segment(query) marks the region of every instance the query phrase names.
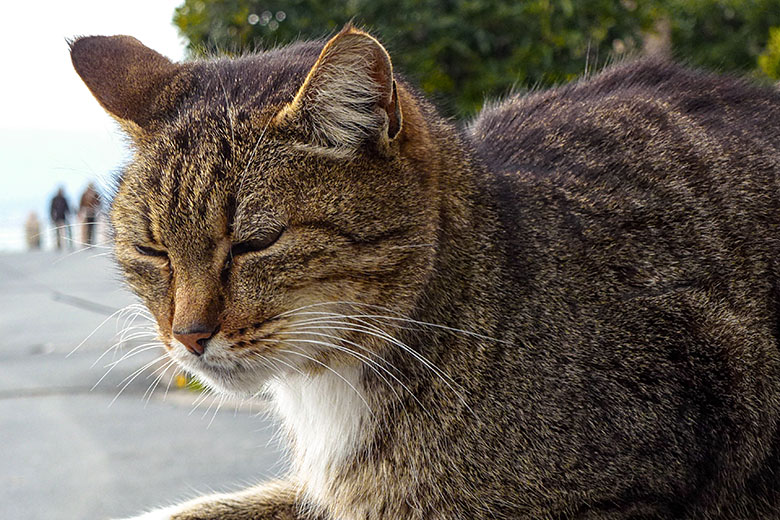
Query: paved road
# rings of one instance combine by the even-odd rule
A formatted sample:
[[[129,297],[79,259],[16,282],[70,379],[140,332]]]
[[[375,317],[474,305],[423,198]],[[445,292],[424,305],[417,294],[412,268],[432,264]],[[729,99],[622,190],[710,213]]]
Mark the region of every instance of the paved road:
[[[162,384],[150,395],[146,392],[153,380],[146,376],[153,368],[143,372],[116,398],[127,377],[162,353],[155,347],[122,361],[92,390],[113,362],[135,347],[143,347],[148,338],[129,336],[122,349],[99,358],[116,341],[128,315],[106,319],[111,313],[134,303],[134,298],[123,289],[110,260],[97,249],[76,253],[29,253],[0,256],[0,400],[0,518],[7,520],[96,520],[126,516],[152,506],[165,505],[212,490],[230,490],[283,473],[286,465],[274,441],[275,427],[265,417],[245,408],[225,405],[218,413],[206,403],[194,409],[193,402],[198,396],[187,390],[173,389],[166,395]],[[145,334],[148,328],[139,317],[132,326],[140,327],[131,331]]]

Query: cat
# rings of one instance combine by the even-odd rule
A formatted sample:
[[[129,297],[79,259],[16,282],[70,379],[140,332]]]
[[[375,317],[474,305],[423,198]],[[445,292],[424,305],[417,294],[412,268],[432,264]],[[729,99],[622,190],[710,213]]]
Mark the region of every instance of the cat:
[[[86,37],[70,42],[73,65],[95,97],[131,138],[134,157],[122,173],[110,208],[116,255],[128,283],[155,316],[160,338],[171,358],[214,390],[246,396],[268,394],[289,444],[293,468],[289,477],[232,494],[211,495],[144,514],[139,519],[630,519],[780,519],[780,361],[778,324],[780,239],[780,94],[777,90],[648,58],[622,63],[571,84],[521,95],[490,105],[462,129],[438,115],[433,106],[395,72],[386,49],[373,36],[350,25],[329,40],[298,43],[252,55],[174,63],[129,36]]]

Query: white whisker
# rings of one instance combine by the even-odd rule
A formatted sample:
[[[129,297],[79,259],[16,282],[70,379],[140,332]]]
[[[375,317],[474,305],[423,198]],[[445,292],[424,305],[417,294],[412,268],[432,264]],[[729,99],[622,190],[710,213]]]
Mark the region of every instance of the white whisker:
[[[112,346],[105,350],[101,354],[92,364],[90,368],[94,368],[100,361],[100,360],[110,352],[114,352],[122,345],[127,341],[131,341],[136,339],[154,337],[157,335],[153,333],[139,333],[134,334],[127,338],[123,338],[116,342]],[[147,343],[144,345],[148,345],[151,343]]]
[[[211,390],[207,388],[199,394],[193,403],[193,408],[188,414],[190,417],[197,409],[211,394]]]
[[[127,381],[117,394],[112,400],[109,404],[109,408],[113,404],[129,385],[145,370],[152,366],[156,363],[166,358],[166,355],[161,355],[163,356],[158,357],[139,368],[117,385],[118,386],[124,382]]]
[[[223,394],[220,398],[219,402],[212,417],[207,426],[208,430],[215,419],[227,396]]]
[[[338,377],[352,389],[364,404],[374,418],[374,413],[367,401],[365,399],[361,392],[356,389],[353,384],[349,382],[346,378],[331,367],[314,358],[303,353],[284,349],[280,349],[280,352],[301,356],[321,366]],[[282,343],[293,347],[295,346],[287,342],[282,341]]]
[[[144,352],[162,347],[161,343],[157,341],[154,342],[146,343],[136,346],[126,353],[119,359],[111,362],[104,366],[104,368],[112,368],[117,365],[128,359],[137,355]]]
[[[211,409],[214,405],[216,401],[213,398],[212,400],[207,408],[204,412],[201,418],[201,419],[205,419],[205,418]]]
[[[86,337],[73,349],[66,355],[66,358],[70,357],[74,353],[87,341],[102,327],[110,320],[122,312],[126,310],[126,308],[124,308],[116,311],[106,318]]]
[[[359,328],[361,332],[380,338],[391,344],[396,346],[413,357],[440,379],[471,413],[476,416],[463,394],[454,387],[459,386],[455,380],[424,356],[374,324],[367,321],[391,320],[392,322],[409,323],[423,327],[431,327],[452,332],[462,333],[474,337],[507,343],[507,342],[464,330],[396,316],[390,316],[374,314],[344,314],[331,312],[295,310],[285,313],[288,317],[307,316],[315,316],[309,319],[294,322],[297,328],[301,325],[320,324],[331,328],[335,318],[341,320],[350,320],[343,325]],[[332,302],[312,304],[303,308],[311,308],[326,305],[360,305],[353,302]],[[364,305],[368,307],[379,307],[366,304]]]
[[[313,344],[330,348],[344,352],[360,360],[380,378],[394,394],[399,403],[402,403],[402,399],[388,379],[379,372],[380,369],[387,374],[405,390],[427,415],[432,416],[411,389],[389,370],[380,364],[361,354],[343,346],[337,345],[333,343],[309,339],[292,339],[291,342]],[[322,336],[334,339],[338,341],[347,343],[367,351],[368,350],[358,344],[337,336],[308,331],[300,334]],[[295,333],[295,331],[285,331],[285,334]]]
[[[148,379],[156,374],[154,381],[150,385],[142,397],[142,401],[146,397],[146,402],[145,407],[149,402],[154,392],[158,385],[170,368],[172,368],[175,362],[174,360],[170,359],[170,360],[154,371],[146,378]]]

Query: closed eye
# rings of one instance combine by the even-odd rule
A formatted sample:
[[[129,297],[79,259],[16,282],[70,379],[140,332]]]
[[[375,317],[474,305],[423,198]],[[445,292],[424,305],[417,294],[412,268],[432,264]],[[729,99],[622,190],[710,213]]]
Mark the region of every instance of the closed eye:
[[[161,257],[167,257],[167,252],[163,250],[141,245],[135,245],[136,251],[142,255],[146,256]]]
[[[231,248],[231,255],[233,257],[248,253],[261,251],[266,249],[275,243],[281,236],[284,230],[282,227],[269,232],[263,236],[234,244]]]

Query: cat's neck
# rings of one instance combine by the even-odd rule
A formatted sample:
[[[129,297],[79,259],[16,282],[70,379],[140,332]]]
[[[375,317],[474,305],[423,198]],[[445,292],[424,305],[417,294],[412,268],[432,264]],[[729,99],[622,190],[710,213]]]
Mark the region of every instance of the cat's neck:
[[[489,330],[490,321],[483,313],[488,309],[502,307],[497,301],[501,285],[506,283],[507,277],[504,272],[506,251],[501,242],[501,220],[498,206],[485,182],[490,176],[476,157],[471,141],[449,124],[440,124],[433,134],[438,146],[436,169],[439,173],[438,184],[438,224],[436,257],[432,276],[420,300],[415,318],[455,328],[462,328],[489,335],[496,331]]]
[[[315,374],[290,374],[285,379],[272,382],[269,387],[277,413],[289,438],[296,476],[304,491],[317,503],[325,502],[334,478],[338,475],[341,467],[360,447],[368,434],[372,415],[362,380],[362,366],[335,366]]]
[[[433,107],[423,100],[413,100],[402,88],[398,91],[408,109],[404,114],[404,119],[408,124],[409,144],[403,147],[406,158],[417,172],[426,177],[426,182],[433,192],[430,202],[436,212],[436,257],[432,277],[418,304],[419,317],[439,322],[460,315],[461,302],[486,303],[480,300],[486,294],[493,294],[502,277],[499,271],[503,252],[498,240],[500,226],[497,205],[486,188],[486,179],[490,177],[479,158],[472,139],[450,122],[439,117]],[[452,298],[453,291],[473,292],[468,299],[462,294]]]

